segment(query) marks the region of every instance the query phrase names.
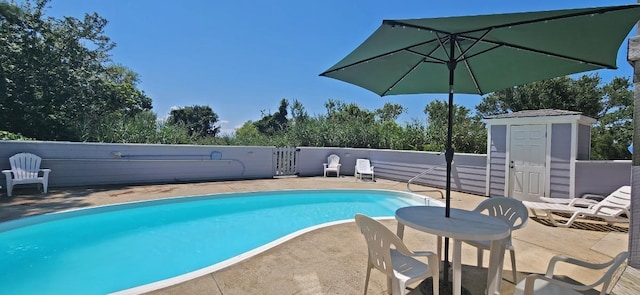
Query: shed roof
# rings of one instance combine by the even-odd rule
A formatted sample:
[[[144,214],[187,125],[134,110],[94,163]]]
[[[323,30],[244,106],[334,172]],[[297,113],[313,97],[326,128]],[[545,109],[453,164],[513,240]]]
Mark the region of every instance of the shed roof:
[[[535,117],[556,116],[577,115],[581,115],[581,112],[573,111],[562,110],[552,109],[541,109],[539,110],[526,110],[515,112],[503,114],[494,115],[485,117],[485,119],[499,119],[516,118]]]

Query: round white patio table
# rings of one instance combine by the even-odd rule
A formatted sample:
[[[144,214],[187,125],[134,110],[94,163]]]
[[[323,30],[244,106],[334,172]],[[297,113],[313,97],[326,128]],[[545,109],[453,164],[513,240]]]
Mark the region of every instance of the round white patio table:
[[[491,241],[491,245],[486,294],[499,294],[503,261],[505,248],[505,242],[510,233],[509,225],[498,219],[478,212],[451,208],[449,217],[445,217],[445,208],[433,206],[410,206],[397,209],[395,216],[398,221],[397,234],[402,239],[405,225],[420,231],[433,234],[438,236],[438,254],[440,258],[441,237],[448,237],[453,239],[452,269],[453,273],[453,295],[461,295],[461,244],[463,240],[482,240]]]

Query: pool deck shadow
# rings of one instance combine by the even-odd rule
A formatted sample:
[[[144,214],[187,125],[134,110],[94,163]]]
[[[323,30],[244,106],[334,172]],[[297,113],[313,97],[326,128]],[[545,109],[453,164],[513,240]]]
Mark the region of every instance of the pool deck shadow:
[[[318,229],[303,234],[254,256],[222,269],[179,284],[148,292],[151,294],[363,294],[367,257],[366,242],[353,222]],[[129,186],[105,186],[89,188],[52,188],[48,194],[39,193],[35,186],[15,189],[13,197],[0,196],[0,222],[38,214],[99,205],[172,197],[219,193],[292,189],[323,189],[332,188],[383,189],[406,191],[406,183],[380,179],[375,182],[363,181],[348,176],[339,178],[331,177],[306,177],[251,180]],[[589,227],[577,228],[559,228],[530,220],[525,227],[513,233],[513,242],[516,249],[518,276],[515,282],[522,280],[528,273],[544,273],[551,256],[562,254],[593,262],[604,262],[622,251],[627,251],[628,233],[624,231],[589,230]],[[476,249],[463,244],[463,266],[462,285],[473,294],[483,294],[486,283],[487,258],[481,267],[476,267]],[[407,228],[405,232],[405,241],[411,249],[436,251],[436,240],[434,236]],[[602,272],[567,267],[560,269],[561,274],[586,285],[594,281]],[[452,207],[471,210],[486,197],[456,192],[452,192]],[[381,273],[373,270],[367,294],[386,294],[386,279]],[[501,294],[513,294],[514,282],[512,277],[510,260],[506,252]],[[393,218],[382,222],[395,232],[396,222]],[[441,195],[428,192],[419,192],[439,200]],[[416,190],[423,190],[432,188],[411,185]],[[408,293],[414,295],[421,294],[419,288]]]

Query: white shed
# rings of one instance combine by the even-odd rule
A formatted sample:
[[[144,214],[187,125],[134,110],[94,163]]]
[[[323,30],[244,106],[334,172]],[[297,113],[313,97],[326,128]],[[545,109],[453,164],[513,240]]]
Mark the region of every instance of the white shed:
[[[575,186],[576,160],[590,160],[591,125],[597,120],[583,115],[579,112],[549,109],[529,110],[491,116],[484,119],[488,129],[486,195],[502,195],[522,200],[537,201],[539,197],[545,196],[549,197],[570,198],[575,197]]]

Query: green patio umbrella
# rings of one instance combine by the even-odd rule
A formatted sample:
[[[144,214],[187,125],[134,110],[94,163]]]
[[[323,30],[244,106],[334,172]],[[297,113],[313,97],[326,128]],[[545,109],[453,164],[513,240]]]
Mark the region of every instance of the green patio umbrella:
[[[454,152],[451,146],[453,101],[454,93],[483,94],[535,81],[597,69],[615,69],[618,50],[631,29],[640,18],[640,5],[632,5],[489,15],[397,20],[384,20],[379,28],[357,48],[343,59],[320,75],[340,80],[363,87],[381,96],[407,94],[434,93],[449,93],[448,131],[445,155],[447,165],[446,184],[446,217],[450,212],[451,168]],[[445,246],[445,265],[444,278],[448,278],[448,247]]]

